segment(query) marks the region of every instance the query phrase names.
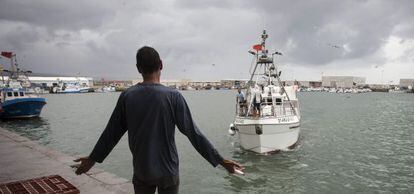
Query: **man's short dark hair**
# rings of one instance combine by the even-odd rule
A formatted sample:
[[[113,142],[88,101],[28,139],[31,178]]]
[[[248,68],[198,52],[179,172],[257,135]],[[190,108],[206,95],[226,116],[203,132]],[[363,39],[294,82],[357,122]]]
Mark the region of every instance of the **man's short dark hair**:
[[[154,48],[146,46],[144,46],[137,51],[136,58],[138,71],[142,74],[149,74],[154,72],[160,69],[162,63],[158,53]]]

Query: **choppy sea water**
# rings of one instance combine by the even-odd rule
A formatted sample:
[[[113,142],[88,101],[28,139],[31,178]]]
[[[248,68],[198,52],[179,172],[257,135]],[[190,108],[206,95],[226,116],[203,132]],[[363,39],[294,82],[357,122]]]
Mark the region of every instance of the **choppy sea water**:
[[[246,167],[245,176],[228,175],[223,168],[214,168],[197,153],[186,138],[177,131],[176,140],[180,158],[180,174],[181,180],[180,193],[414,193],[414,95],[410,94],[369,93],[363,94],[299,93],[302,119],[300,143],[294,150],[266,156],[242,150],[236,137],[227,136],[228,124],[233,121],[235,105],[235,91],[184,91],[183,94],[187,100],[195,120],[201,129],[224,157],[237,161]],[[85,94],[45,95],[47,103],[39,119],[4,121],[0,122],[0,127],[17,132],[42,144],[72,155],[88,155],[99,137],[116,103],[119,93],[91,93]],[[103,163],[96,166],[121,176],[130,179],[132,175],[132,158],[127,145],[127,134]]]

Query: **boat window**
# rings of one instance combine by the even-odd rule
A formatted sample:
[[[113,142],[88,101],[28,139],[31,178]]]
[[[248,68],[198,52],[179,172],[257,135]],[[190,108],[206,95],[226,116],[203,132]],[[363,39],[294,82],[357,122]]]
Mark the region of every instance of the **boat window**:
[[[18,92],[13,92],[13,95],[16,97],[18,97]]]
[[[20,92],[20,96],[24,96],[24,93],[22,92]]]
[[[274,99],[276,100],[276,105],[281,105],[282,104],[282,100],[283,99],[279,98]]]
[[[12,97],[12,92],[7,92],[7,96],[10,97]]]

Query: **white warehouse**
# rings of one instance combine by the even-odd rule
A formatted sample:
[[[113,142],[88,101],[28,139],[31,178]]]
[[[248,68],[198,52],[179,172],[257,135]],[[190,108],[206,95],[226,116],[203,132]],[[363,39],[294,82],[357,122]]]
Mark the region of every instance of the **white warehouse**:
[[[365,77],[345,76],[322,76],[322,85],[323,87],[336,88],[352,88],[357,86],[364,85],[366,81],[366,79]]]
[[[84,86],[88,87],[92,87],[93,85],[93,78],[89,77],[79,77],[59,76],[28,76],[29,81],[33,84],[35,84],[43,87],[44,88],[59,85],[59,83],[80,83],[78,84]],[[6,81],[8,80],[8,76],[2,76],[4,77],[0,79],[4,79]]]
[[[50,87],[56,85],[60,82],[67,83],[73,83],[75,82],[80,84],[78,85],[81,85],[89,87],[93,86],[93,78],[89,77],[46,77],[28,76],[29,80],[33,83],[41,85],[45,87]]]
[[[400,79],[400,83],[399,86],[403,88],[414,87],[414,79]]]

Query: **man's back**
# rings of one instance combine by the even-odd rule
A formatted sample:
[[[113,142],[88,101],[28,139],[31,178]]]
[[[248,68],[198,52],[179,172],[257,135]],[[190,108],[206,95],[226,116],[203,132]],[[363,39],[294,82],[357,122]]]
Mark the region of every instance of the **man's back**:
[[[124,91],[124,95],[126,126],[128,131],[129,143],[130,148],[133,155],[134,172],[138,178],[143,179],[158,178],[169,175],[174,176],[178,175],[178,158],[175,143],[175,121],[174,114],[178,100],[181,96],[180,92],[158,84],[139,84]]]
[[[129,146],[133,155],[134,176],[141,180],[153,180],[168,177],[178,176],[178,156],[175,144],[175,127],[176,125],[183,134],[187,136],[193,145],[200,154],[214,166],[217,166],[223,159],[207,139],[203,135],[193,121],[191,114],[183,96],[178,91],[156,83],[140,83],[123,92],[120,96],[118,102],[105,130],[98,141],[90,156],[94,160],[100,162],[106,157],[126,131],[128,130]]]

